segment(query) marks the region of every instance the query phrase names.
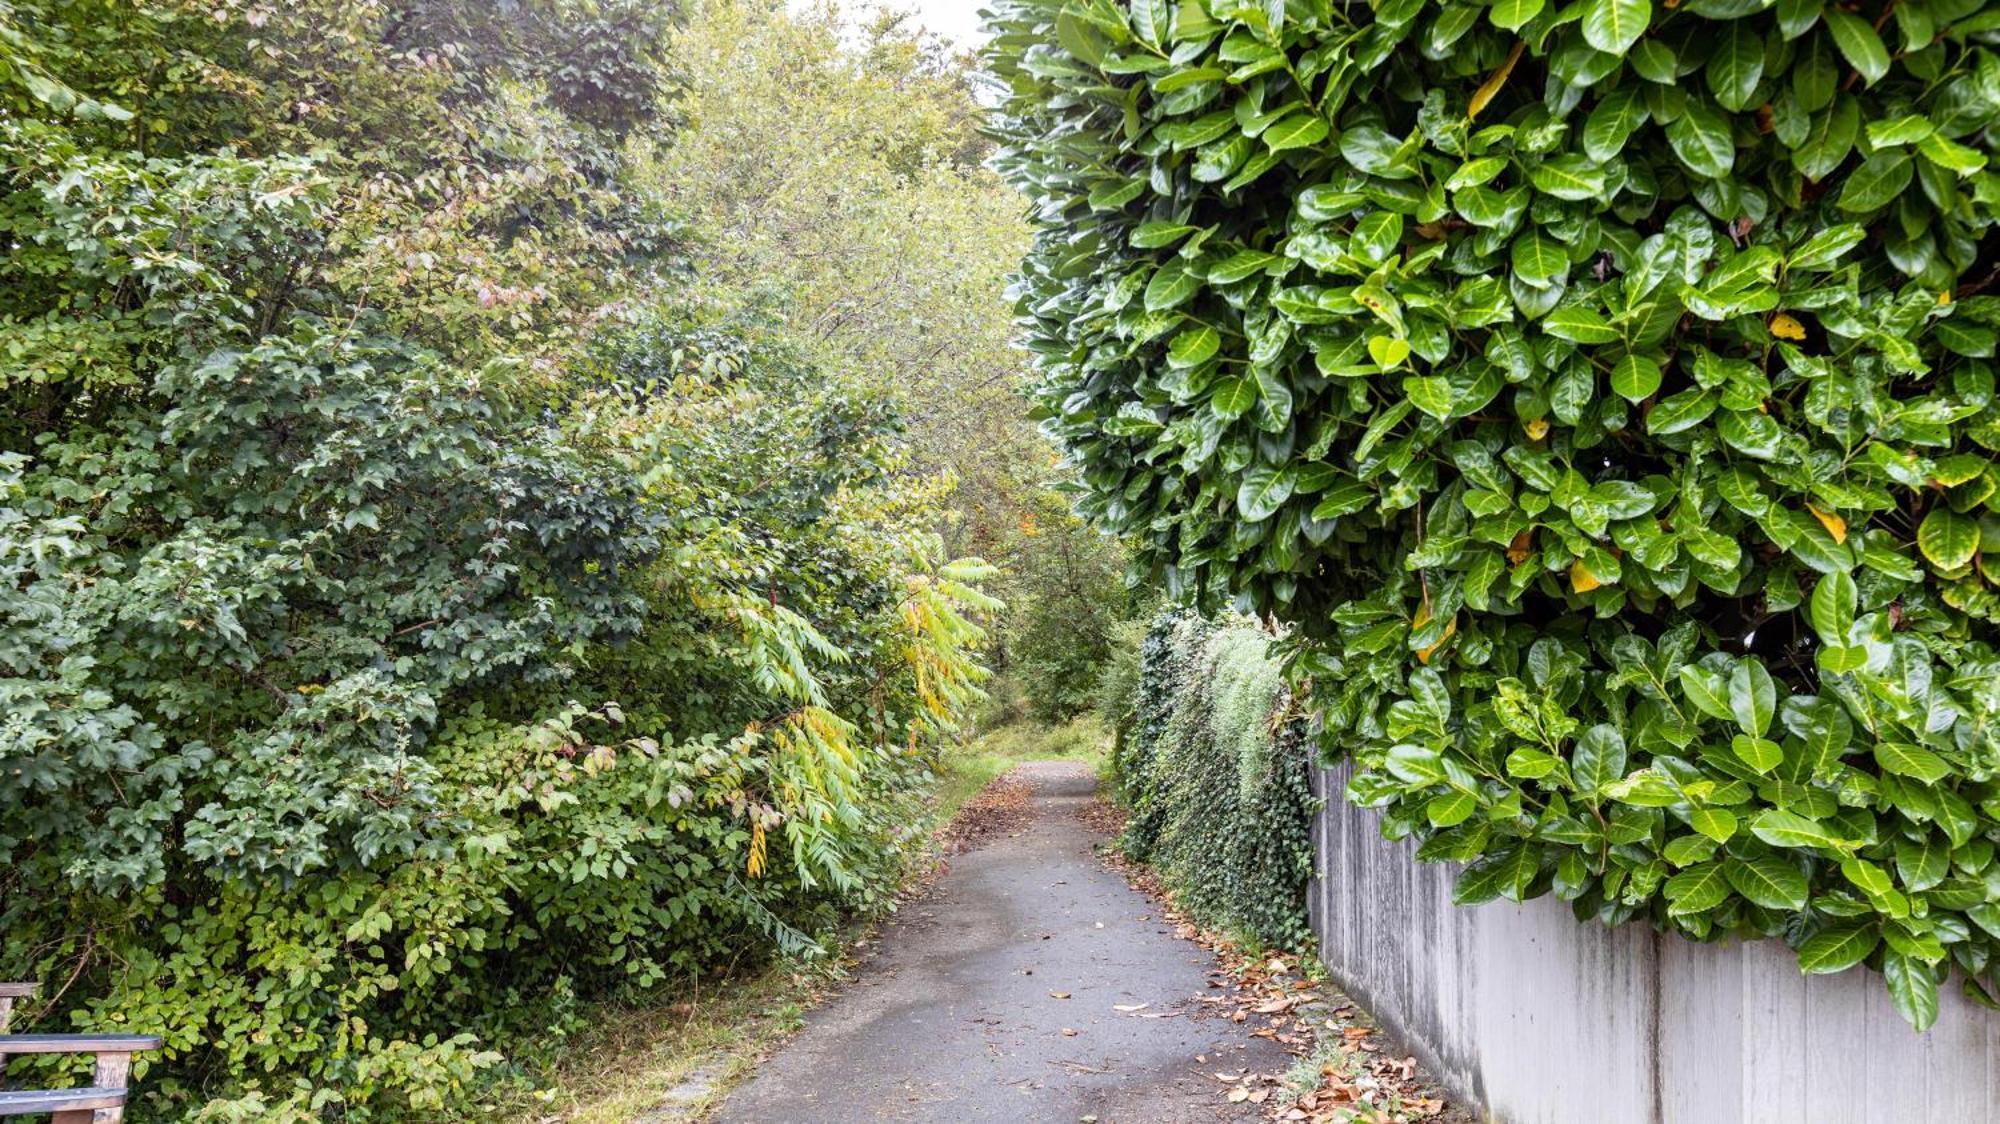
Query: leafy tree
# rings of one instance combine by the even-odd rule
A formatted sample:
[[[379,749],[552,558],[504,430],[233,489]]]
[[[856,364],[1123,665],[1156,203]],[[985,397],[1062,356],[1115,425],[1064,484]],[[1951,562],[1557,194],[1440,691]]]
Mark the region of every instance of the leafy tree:
[[[939,533],[947,483],[912,468],[894,397],[846,356],[800,349],[805,333],[709,295],[686,259],[655,173],[673,83],[656,5],[608,2],[120,5],[28,1],[0,10],[0,218],[14,251],[0,268],[0,436],[0,700],[0,975],[53,982],[37,1021],[51,1029],[157,1028],[168,1041],[138,1112],[168,1119],[436,1118],[506,1072],[495,1044],[567,1029],[577,1000],[697,972],[750,948],[808,952],[839,912],[885,902],[934,756],[977,693],[991,568],[949,556]]]
[[[1953,963],[1983,998],[2000,942],[1993,728],[2000,704],[1993,579],[2000,540],[1993,230],[2000,180],[1990,161],[2000,101],[1995,9],[1972,0],[1901,3],[1398,2],[1375,4],[1008,0],[998,7],[992,67],[1006,86],[1000,164],[1044,219],[1022,283],[1044,414],[1079,466],[1087,514],[1116,530],[1173,591],[1289,621],[1334,749],[1357,757],[1350,798],[1384,809],[1389,834],[1422,838],[1424,859],[1466,861],[1460,901],[1556,893],[1605,923],[1642,917],[1694,937],[1782,936],[1812,973],[1876,963],[1903,1015],[1923,1028]]]
[[[902,404],[915,469],[949,475],[955,484],[951,513],[938,527],[953,551],[991,559],[1001,570],[993,589],[1012,607],[995,630],[993,665],[1023,688],[1037,717],[1066,718],[1087,707],[1099,665],[1108,657],[1107,627],[1128,609],[1121,552],[1110,538],[1079,524],[1052,486],[1062,473],[1018,393],[1026,367],[1013,341],[1008,279],[1029,237],[1017,196],[982,164],[991,147],[979,133],[967,60],[893,16],[846,31],[837,6],[795,12],[771,0],[717,0],[696,6],[673,39],[681,85],[673,109],[683,123],[655,167],[652,185],[689,219],[695,258],[720,304],[785,321],[792,344],[821,363],[867,374]]]

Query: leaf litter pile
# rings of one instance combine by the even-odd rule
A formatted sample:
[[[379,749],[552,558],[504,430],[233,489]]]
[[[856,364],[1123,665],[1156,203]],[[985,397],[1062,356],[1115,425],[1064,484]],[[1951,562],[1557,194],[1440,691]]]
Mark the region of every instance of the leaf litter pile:
[[[1010,773],[998,776],[967,801],[939,836],[939,851],[945,855],[962,854],[977,848],[996,837],[1021,831],[1033,817],[1028,804],[1033,788],[1027,781]]]
[[[1208,974],[1211,993],[1194,999],[1210,1014],[1243,1026],[1249,1035],[1274,1040],[1298,1060],[1284,1073],[1267,1073],[1235,1067],[1211,1070],[1220,1096],[1232,1103],[1249,1102],[1263,1107],[1266,1120],[1305,1124],[1470,1124],[1474,1117],[1450,1103],[1414,1059],[1382,1036],[1369,1016],[1328,981],[1306,973],[1312,958],[1296,954],[1247,951],[1223,936],[1200,927],[1179,910],[1154,870],[1128,858],[1112,844],[1098,848],[1104,863],[1163,906],[1162,917],[1180,937],[1212,951],[1221,963]],[[1078,814],[1092,830],[1115,837],[1123,826],[1123,813],[1101,798],[1083,807]],[[1212,1059],[1197,1055],[1198,1064]]]

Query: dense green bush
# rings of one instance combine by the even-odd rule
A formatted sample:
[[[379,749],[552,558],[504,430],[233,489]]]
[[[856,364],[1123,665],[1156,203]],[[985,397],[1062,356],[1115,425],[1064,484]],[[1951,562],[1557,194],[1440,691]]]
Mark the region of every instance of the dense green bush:
[[[1640,916],[1694,937],[1782,936],[1811,973],[1875,963],[1905,1017],[1925,1027],[1953,962],[1982,998],[2000,950],[2000,663],[1993,646],[2000,545],[1994,217],[2000,181],[1989,160],[2000,110],[1999,9],[1980,0],[1443,2],[1009,0],[999,5],[992,65],[1006,84],[1003,165],[1043,218],[1020,306],[1044,365],[1043,412],[1081,471],[1087,512],[1122,533],[1174,590],[1291,622],[1334,749],[1358,756],[1352,799],[1385,808],[1388,832],[1424,838],[1423,857],[1467,861],[1460,901],[1556,893],[1606,923]]]
[[[894,404],[874,381],[812,362],[770,324],[717,311],[688,275],[651,179],[659,6],[583,0],[203,6],[0,1],[0,327],[0,782],[0,978],[46,981],[22,1029],[157,1031],[166,1050],[141,1060],[140,1119],[441,1119],[508,1071],[502,1054],[574,1028],[580,1000],[645,987],[775,948],[807,951],[840,912],[887,899],[932,755],[974,693],[986,566],[945,560],[941,482],[909,470]]]
[[[1193,615],[1169,613],[1156,618],[1141,646],[1137,702],[1119,739],[1113,773],[1131,815],[1121,843],[1129,854],[1158,868],[1183,907],[1199,920],[1284,948],[1300,948],[1310,939],[1305,891],[1312,874],[1312,739],[1293,711],[1280,660],[1270,652],[1271,635],[1249,622],[1208,623]]]

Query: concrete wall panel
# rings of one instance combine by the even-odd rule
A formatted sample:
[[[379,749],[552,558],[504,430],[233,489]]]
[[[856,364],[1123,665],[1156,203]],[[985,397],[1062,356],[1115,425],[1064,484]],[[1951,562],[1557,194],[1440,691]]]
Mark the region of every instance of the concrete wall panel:
[[[1309,904],[1330,973],[1463,1101],[1504,1124],[2000,1124],[2000,1014],[1978,1007],[1947,986],[1937,1027],[1918,1036],[1896,1015],[1877,976],[1864,970],[1823,977],[1802,977],[1789,950],[1773,941],[1702,945],[1635,925],[1614,929],[1576,922],[1566,904],[1549,898],[1460,909],[1449,901],[1455,868],[1416,862],[1412,844],[1381,839],[1376,814],[1348,806],[1340,797],[1345,768],[1320,772],[1315,788],[1327,801],[1314,831],[1320,863]]]

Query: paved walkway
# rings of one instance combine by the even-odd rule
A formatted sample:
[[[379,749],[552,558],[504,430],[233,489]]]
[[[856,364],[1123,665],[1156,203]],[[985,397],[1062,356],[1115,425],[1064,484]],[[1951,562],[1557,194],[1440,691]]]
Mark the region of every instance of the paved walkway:
[[[1100,839],[1075,814],[1095,792],[1089,768],[1069,761],[1022,764],[1015,774],[1034,785],[1030,820],[1018,831],[958,857],[927,897],[910,903],[883,930],[852,984],[720,1107],[712,1119],[730,1124],[861,1124],[876,1121],[1145,1124],[1208,1124],[1259,1119],[1256,1105],[1226,1103],[1214,1074],[1244,1069],[1281,1072],[1290,1061],[1281,1047],[1211,1013],[1226,1008],[1192,1001],[1205,993],[1213,959],[1204,949],[1175,937],[1155,904],[1102,866],[1091,849]]]

